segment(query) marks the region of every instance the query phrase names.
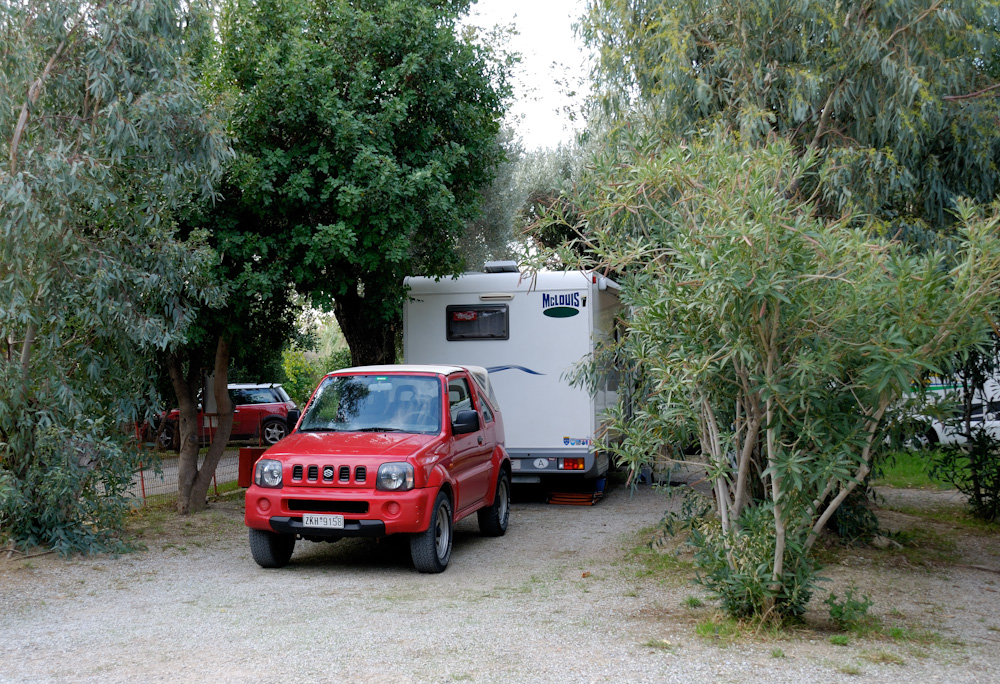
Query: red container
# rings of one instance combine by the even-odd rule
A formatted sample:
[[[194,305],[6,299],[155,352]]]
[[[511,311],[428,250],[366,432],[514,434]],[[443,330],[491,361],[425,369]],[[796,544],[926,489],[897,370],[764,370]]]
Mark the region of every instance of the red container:
[[[268,447],[239,447],[238,464],[238,487],[249,488],[253,481],[253,472],[255,463],[266,450]]]

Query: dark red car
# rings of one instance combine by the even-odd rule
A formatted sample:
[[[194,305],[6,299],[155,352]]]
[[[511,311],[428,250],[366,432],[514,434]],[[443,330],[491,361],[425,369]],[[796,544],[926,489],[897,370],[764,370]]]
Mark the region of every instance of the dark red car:
[[[280,384],[230,383],[228,387],[231,401],[235,407],[231,440],[254,440],[266,445],[273,445],[286,436],[294,427],[300,415],[299,410]],[[166,448],[179,449],[179,437],[177,426],[179,411],[175,409],[166,415],[167,424],[159,435],[160,444]],[[200,440],[204,443],[210,442],[217,423],[217,418],[199,411],[198,418]]]
[[[399,366],[356,367],[330,373],[319,384],[293,433],[263,454],[254,467],[254,480],[246,495],[245,517],[253,559],[264,568],[280,567],[289,562],[297,539],[333,542],[345,537],[381,537],[393,534],[409,534],[412,563],[420,572],[441,572],[448,566],[452,548],[452,525],[475,512],[482,532],[490,536],[504,535],[508,524],[510,497],[510,461],[504,446],[503,420],[484,369],[455,366]]]

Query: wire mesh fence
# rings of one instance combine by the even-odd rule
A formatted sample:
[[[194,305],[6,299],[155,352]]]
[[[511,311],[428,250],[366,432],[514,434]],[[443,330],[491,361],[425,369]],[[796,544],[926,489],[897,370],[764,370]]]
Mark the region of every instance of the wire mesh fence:
[[[146,444],[142,452],[145,456],[143,462],[145,467],[135,473],[129,493],[138,506],[144,505],[150,498],[165,495],[177,494],[178,488],[178,459],[176,453],[169,451],[159,451]],[[224,453],[216,469],[212,484],[209,489],[209,493],[218,494],[219,487],[238,482],[238,447],[230,445]],[[199,467],[204,458],[203,452],[199,458]]]

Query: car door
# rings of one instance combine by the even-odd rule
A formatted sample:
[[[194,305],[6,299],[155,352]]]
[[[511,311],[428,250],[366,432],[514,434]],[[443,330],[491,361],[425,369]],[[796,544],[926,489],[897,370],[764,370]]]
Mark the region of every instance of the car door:
[[[489,484],[491,448],[492,444],[486,438],[482,413],[478,410],[473,398],[469,379],[462,375],[448,377],[448,392],[450,419],[453,422],[461,410],[476,410],[479,415],[479,429],[471,433],[451,436],[454,442],[452,452],[453,456],[451,472],[456,484],[456,513],[481,502],[486,495]]]

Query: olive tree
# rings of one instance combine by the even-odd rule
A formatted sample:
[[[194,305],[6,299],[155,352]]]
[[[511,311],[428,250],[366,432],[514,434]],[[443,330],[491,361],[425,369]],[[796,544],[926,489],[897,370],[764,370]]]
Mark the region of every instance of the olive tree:
[[[847,228],[856,217],[849,213],[832,223],[817,216],[816,206],[795,191],[815,160],[799,156],[787,141],[755,148],[733,142],[726,134],[664,147],[657,137],[636,140],[637,147],[611,167],[595,169],[595,178],[573,208],[588,222],[576,243],[559,252],[571,264],[618,273],[628,314],[622,343],[614,352],[636,383],[631,412],[620,406],[612,416],[615,439],[607,444],[619,461],[639,468],[662,446],[677,449],[694,437],[699,446],[719,516],[695,529],[701,578],[733,615],[789,615],[805,609],[816,574],[810,552],[829,518],[870,472],[874,449],[882,442],[888,412],[919,377],[955,351],[987,339],[1000,276],[1000,245],[996,213],[982,219],[968,203],[961,203],[956,221],[964,241],[957,253],[914,254],[904,244],[875,238],[868,231]]]
[[[818,172],[804,179],[820,213],[835,220],[850,203],[878,220],[872,227],[925,244],[951,223],[956,199],[963,196],[978,202],[991,202],[1000,188],[1000,144],[997,49],[1000,44],[1000,4],[995,0],[874,0],[864,3],[816,0],[591,0],[581,30],[600,56],[594,73],[597,110],[615,122],[651,127],[670,139],[719,125],[758,145],[777,135],[791,141],[800,155],[810,154]]]
[[[50,545],[63,552],[109,545],[127,507],[126,490],[138,461],[135,450],[122,448],[123,431],[155,400],[151,356],[182,336],[195,312],[185,302],[218,301],[225,294],[206,277],[215,258],[199,234],[179,242],[173,229],[173,214],[194,196],[210,194],[228,149],[219,125],[198,96],[188,69],[187,49],[194,30],[190,8],[172,0],[73,2],[10,1],[0,4],[0,237],[0,536],[18,545]]]

